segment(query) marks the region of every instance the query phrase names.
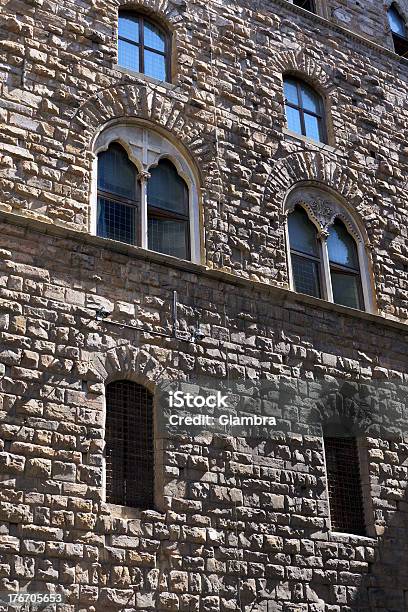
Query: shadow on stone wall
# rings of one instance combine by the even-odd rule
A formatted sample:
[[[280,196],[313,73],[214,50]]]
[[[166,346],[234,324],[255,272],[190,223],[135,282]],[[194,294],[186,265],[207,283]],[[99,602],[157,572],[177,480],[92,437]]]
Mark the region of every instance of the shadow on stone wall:
[[[396,510],[391,509],[388,500],[387,509],[383,509],[385,520],[384,534],[379,540],[374,562],[369,564],[369,570],[356,592],[355,604],[351,608],[352,612],[406,612],[408,608],[408,490],[406,490],[403,499],[396,499]],[[387,495],[387,500],[392,499],[393,494],[389,491]],[[390,481],[389,487],[393,486]]]

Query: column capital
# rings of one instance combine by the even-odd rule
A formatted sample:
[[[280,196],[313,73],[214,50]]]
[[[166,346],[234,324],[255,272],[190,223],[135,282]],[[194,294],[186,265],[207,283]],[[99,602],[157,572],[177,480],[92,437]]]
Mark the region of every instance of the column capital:
[[[147,182],[151,176],[151,174],[147,171],[144,170],[139,173],[137,178],[142,182]]]

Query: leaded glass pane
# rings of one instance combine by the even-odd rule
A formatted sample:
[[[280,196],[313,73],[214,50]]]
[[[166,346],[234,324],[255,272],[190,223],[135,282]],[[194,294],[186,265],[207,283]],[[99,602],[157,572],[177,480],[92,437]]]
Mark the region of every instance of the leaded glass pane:
[[[136,176],[135,167],[130,161],[125,150],[118,144],[115,143],[109,146],[108,150],[100,153],[98,157],[98,189],[127,198],[132,200],[136,200]]]
[[[402,18],[395,7],[392,5],[388,11],[388,17],[391,30],[396,34],[401,35],[399,36],[406,37],[406,31],[405,24]]]
[[[355,241],[349,233],[344,225],[341,221],[337,220],[329,229],[329,236],[327,240],[328,253],[330,262],[345,266],[355,270],[359,270],[359,265],[357,247]]]
[[[188,226],[187,222],[183,221],[155,218],[149,218],[148,223],[148,231],[149,249],[158,252],[174,256],[183,259],[189,259],[188,248]]]
[[[316,117],[305,113],[304,116],[305,128],[306,136],[313,139],[317,141],[321,141],[320,128],[319,124],[320,120]]]
[[[118,45],[118,62],[120,66],[136,71],[140,70],[139,49],[140,48],[136,45],[123,40],[119,40]]]
[[[292,254],[291,256],[293,277],[294,281],[295,289],[297,292],[302,293],[316,297],[321,297],[320,291],[319,274],[319,264],[311,259]]]
[[[317,240],[317,233],[315,227],[309,219],[305,211],[301,208],[297,207],[288,217],[288,224],[290,245],[291,249],[307,254],[315,256],[319,256],[319,252]]]
[[[145,49],[144,54],[144,64],[145,62],[144,72],[146,75],[157,79],[162,81],[166,80],[166,58],[162,55],[155,52],[151,51]]]
[[[144,21],[144,45],[158,51],[165,52],[165,37],[161,31],[151,23]]]
[[[139,42],[139,19],[136,15],[132,15],[128,13],[120,13],[119,16],[119,26],[118,31],[119,37],[125,38],[136,43]]]
[[[136,232],[136,208],[132,206],[127,205],[101,197],[98,197],[98,204],[97,234],[102,237],[130,244],[135,244]]]
[[[331,275],[333,295],[334,304],[335,303],[350,307],[352,308],[361,309],[362,307],[360,296],[361,295],[360,282],[360,277],[357,275],[344,273],[339,271],[331,270]]]
[[[182,214],[187,216],[189,211],[189,204],[188,189],[186,184],[183,179],[179,176],[173,164],[168,159],[162,159],[156,168],[151,169],[151,177],[147,184],[147,193],[148,205],[175,213]]]
[[[286,100],[291,103],[297,106],[299,105],[298,93],[297,88],[297,83],[295,79],[285,78],[284,83],[284,91]]]

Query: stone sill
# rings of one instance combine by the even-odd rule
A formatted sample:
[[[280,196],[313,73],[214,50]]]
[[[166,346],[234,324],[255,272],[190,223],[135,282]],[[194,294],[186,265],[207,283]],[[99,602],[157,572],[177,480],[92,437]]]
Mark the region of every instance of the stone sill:
[[[329,541],[337,543],[349,543],[352,541],[357,541],[359,545],[367,545],[374,546],[378,545],[378,536],[365,536],[347,533],[329,531]]]
[[[143,73],[126,68],[121,66],[117,64],[114,64],[113,69],[121,73],[132,77],[137,80],[140,80],[144,82],[162,87],[167,90],[171,91],[176,88],[176,84],[166,81],[162,81],[158,79],[149,76]]]
[[[364,36],[347,28],[342,26],[328,18],[306,10],[291,3],[286,0],[269,0],[269,2],[280,5],[286,9],[303,16],[316,23],[327,27],[339,33],[344,35],[348,38],[364,44],[370,48],[377,51],[381,55],[385,55],[408,67],[408,58],[404,58],[396,53],[392,50],[379,44]]]
[[[370,313],[343,306],[310,296],[294,292],[287,288],[281,287],[256,280],[244,278],[225,270],[211,268],[204,265],[178,259],[172,256],[165,255],[134,246],[103,238],[61,224],[57,225],[20,214],[0,211],[0,221],[26,228],[27,231],[35,231],[42,234],[73,240],[104,250],[122,254],[134,259],[141,260],[175,269],[238,287],[242,287],[252,292],[258,291],[273,296],[275,302],[284,308],[293,308],[301,309],[308,305],[323,311],[366,321],[375,325],[388,327],[401,330],[405,335],[408,331],[408,321],[402,321],[383,315]]]
[[[287,137],[287,141],[293,141],[297,143],[301,142],[308,146],[309,149],[315,148],[315,149],[333,154],[339,154],[339,149],[329,144],[315,140],[306,136],[297,133],[283,126],[282,130],[283,134]]]

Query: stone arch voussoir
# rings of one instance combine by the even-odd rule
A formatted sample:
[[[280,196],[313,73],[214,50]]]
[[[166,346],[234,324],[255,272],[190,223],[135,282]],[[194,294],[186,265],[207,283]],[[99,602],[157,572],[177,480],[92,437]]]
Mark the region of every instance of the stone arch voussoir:
[[[325,67],[307,54],[303,49],[299,51],[286,51],[276,54],[273,59],[276,69],[283,74],[291,73],[296,74],[308,81],[319,90],[323,95],[333,94],[335,90],[335,84],[331,72]]]
[[[81,105],[72,119],[68,136],[68,142],[75,143],[75,149],[85,158],[91,155],[92,143],[95,138],[109,122],[130,119],[144,120],[159,128],[166,130],[170,136],[177,139],[184,146],[194,159],[199,170],[203,172],[213,157],[211,142],[198,127],[190,122],[185,111],[185,103],[169,91],[163,92],[161,86],[135,78],[133,82],[123,82],[97,92]]]
[[[96,378],[100,382],[106,384],[115,380],[126,379],[132,380],[146,387],[153,393],[158,383],[167,378],[165,370],[155,357],[154,357],[146,350],[129,345],[123,345],[105,352],[97,354],[91,359],[87,365],[88,371],[92,378]]]
[[[273,167],[266,184],[264,194],[264,204],[266,208],[270,207],[278,208],[283,218],[285,213],[284,208],[285,199],[290,190],[298,184],[309,184],[318,187],[329,189],[338,194],[346,202],[349,209],[356,212],[363,219],[370,211],[370,207],[359,185],[361,183],[355,173],[337,163],[323,152],[299,151],[279,160]]]

